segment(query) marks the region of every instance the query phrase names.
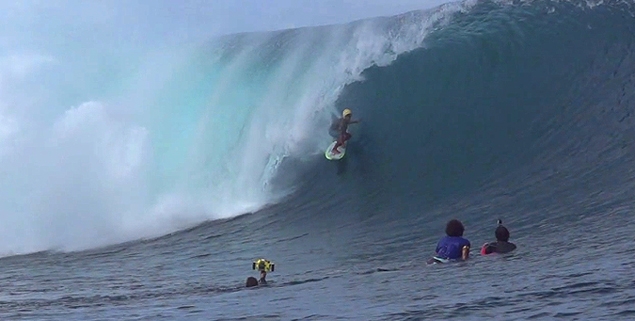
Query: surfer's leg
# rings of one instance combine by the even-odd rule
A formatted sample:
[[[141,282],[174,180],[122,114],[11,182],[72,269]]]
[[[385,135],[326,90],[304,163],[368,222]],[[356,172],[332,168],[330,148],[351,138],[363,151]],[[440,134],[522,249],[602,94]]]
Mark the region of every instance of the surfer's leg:
[[[340,145],[345,145],[347,142],[352,136],[351,134],[346,132],[347,133],[342,134],[341,140],[339,141],[341,141]]]
[[[334,154],[338,154],[340,152],[337,150],[342,144],[339,139],[338,139],[337,143],[335,145],[332,150],[333,155]]]
[[[339,138],[332,151],[333,154],[338,154],[340,153],[338,149],[337,151],[337,148],[343,145],[348,140],[353,136],[351,134],[346,132],[347,133],[342,133]]]
[[[337,142],[333,148],[332,151],[333,154],[338,154],[339,152],[339,150],[337,150],[344,142],[344,138],[345,138],[343,134],[340,134],[340,135],[337,140]]]

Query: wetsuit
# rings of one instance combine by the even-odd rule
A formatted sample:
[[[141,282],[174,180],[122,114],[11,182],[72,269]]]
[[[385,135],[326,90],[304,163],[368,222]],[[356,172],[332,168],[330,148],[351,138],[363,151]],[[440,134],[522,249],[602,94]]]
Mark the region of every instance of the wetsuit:
[[[481,249],[481,254],[485,255],[495,253],[502,253],[500,254],[508,253],[516,249],[516,245],[512,243],[503,241],[495,241],[497,242],[488,243],[484,244],[482,248]]]
[[[464,246],[470,247],[470,241],[462,237],[454,236],[444,236],[438,243],[436,250],[436,257],[447,260],[453,260],[462,259],[462,250]]]
[[[266,282],[265,277],[261,277],[263,278],[260,278],[259,283],[260,285],[264,285],[267,284],[267,280]]]

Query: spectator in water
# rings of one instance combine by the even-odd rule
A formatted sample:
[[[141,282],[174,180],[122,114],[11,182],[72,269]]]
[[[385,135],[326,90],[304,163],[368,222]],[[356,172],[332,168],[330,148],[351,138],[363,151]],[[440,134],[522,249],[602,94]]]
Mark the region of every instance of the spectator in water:
[[[246,283],[246,287],[253,287],[258,285],[258,280],[256,278],[252,277],[248,277]]]
[[[261,285],[265,285],[267,284],[266,277],[266,271],[262,270],[260,272],[260,278],[258,281],[256,278],[252,277],[248,277],[246,283],[246,287],[251,287]]]
[[[510,234],[509,230],[504,226],[502,224],[502,220],[499,219],[497,229],[496,227],[495,233],[496,241],[484,244],[481,249],[481,254],[486,255],[494,253],[498,253],[503,254],[511,252],[516,249],[516,245],[510,242],[509,243]]]
[[[454,260],[466,260],[469,256],[470,244],[469,240],[463,237],[464,227],[460,221],[456,219],[452,219],[447,223],[445,231],[447,235],[438,242],[435,253],[435,257],[431,260],[432,264],[435,261],[443,263]]]

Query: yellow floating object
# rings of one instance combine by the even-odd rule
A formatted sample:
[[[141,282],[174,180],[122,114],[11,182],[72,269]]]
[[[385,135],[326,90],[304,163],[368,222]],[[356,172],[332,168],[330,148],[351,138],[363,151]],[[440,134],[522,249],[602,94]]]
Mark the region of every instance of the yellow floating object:
[[[268,260],[262,258],[257,260],[252,263],[252,269],[261,271],[270,272],[274,271],[275,267],[275,264]]]

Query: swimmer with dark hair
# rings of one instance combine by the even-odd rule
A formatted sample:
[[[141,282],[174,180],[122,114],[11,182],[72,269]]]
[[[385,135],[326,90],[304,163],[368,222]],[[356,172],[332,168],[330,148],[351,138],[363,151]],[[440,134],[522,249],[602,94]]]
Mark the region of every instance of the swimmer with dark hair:
[[[503,254],[511,252],[516,249],[516,245],[510,242],[509,243],[510,234],[509,230],[504,226],[502,224],[502,220],[499,219],[497,229],[496,227],[495,233],[496,241],[484,244],[481,249],[481,254],[486,255],[494,253],[498,253]]]
[[[252,287],[260,285],[267,285],[266,276],[268,271],[275,271],[275,264],[268,260],[262,258],[257,260],[252,263],[252,270],[260,270],[260,279],[256,279],[255,277],[249,277],[246,282],[246,287]]]
[[[462,223],[459,220],[453,219],[447,223],[445,233],[446,231],[446,236],[439,241],[437,245],[434,257],[427,262],[430,263],[446,263],[452,261],[463,260],[467,260],[469,256],[470,244],[469,240],[463,237],[464,227]]]
[[[246,287],[253,287],[258,285],[258,280],[256,278],[252,277],[248,277],[246,283]]]
[[[263,270],[261,270],[260,273],[260,279],[258,280],[254,277],[248,277],[246,283],[246,287],[252,287],[260,285],[265,285],[267,284],[266,277],[266,272]]]

